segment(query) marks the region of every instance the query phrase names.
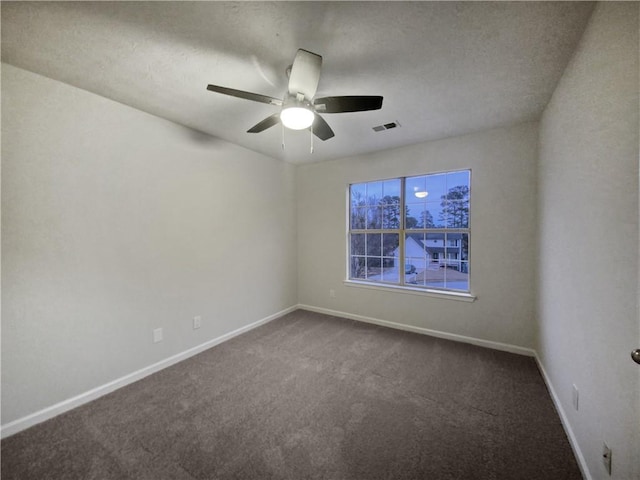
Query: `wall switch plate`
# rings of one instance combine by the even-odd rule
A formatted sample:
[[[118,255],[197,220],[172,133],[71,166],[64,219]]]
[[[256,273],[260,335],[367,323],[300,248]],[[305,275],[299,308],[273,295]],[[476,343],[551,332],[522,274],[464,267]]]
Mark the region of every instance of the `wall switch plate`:
[[[334,289],[330,289],[329,292],[329,297],[331,298],[335,298],[336,296],[335,291]]]
[[[193,329],[198,329],[201,327],[202,321],[202,317],[200,316],[197,316],[193,317]]]
[[[579,393],[578,388],[574,383],[572,386],[572,403],[575,410],[578,411],[579,409]]]
[[[153,330],[153,341],[154,343],[158,343],[162,341],[163,339],[163,330],[162,328],[158,328]]]
[[[604,466],[608,474],[611,475],[612,461],[612,452],[610,448],[608,447],[606,443],[603,443],[603,458],[602,458]]]

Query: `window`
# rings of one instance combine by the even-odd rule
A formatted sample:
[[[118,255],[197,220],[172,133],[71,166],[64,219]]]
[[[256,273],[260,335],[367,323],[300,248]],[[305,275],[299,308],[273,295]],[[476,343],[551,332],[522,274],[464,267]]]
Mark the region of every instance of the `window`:
[[[349,229],[349,258],[348,275],[350,280],[433,290],[448,290],[469,292],[469,261],[470,169],[354,184],[349,187],[350,210]]]

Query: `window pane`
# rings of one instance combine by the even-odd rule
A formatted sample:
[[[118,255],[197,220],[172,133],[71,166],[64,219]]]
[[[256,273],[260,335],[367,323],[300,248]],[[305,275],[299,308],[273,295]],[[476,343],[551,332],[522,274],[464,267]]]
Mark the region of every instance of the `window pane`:
[[[445,264],[446,260],[445,251],[445,234],[441,233],[429,233],[425,235],[426,252],[428,260],[427,267],[424,273],[424,280],[423,285],[430,288],[444,288],[445,274]]]
[[[389,201],[389,203],[383,202],[382,219],[382,228],[387,229],[396,229],[400,228],[400,204],[394,201]],[[390,197],[385,197],[385,199],[390,199]]]
[[[462,260],[469,260],[469,235],[465,233],[464,233],[462,234],[461,235],[461,239],[462,247],[461,256]]]
[[[383,195],[383,182],[370,182],[366,184],[367,188],[367,205],[377,205],[380,200],[382,199]]]
[[[383,264],[383,268],[384,266],[385,271],[390,270],[395,270],[396,265],[397,263],[398,257],[384,257],[382,258]],[[397,279],[397,274],[396,277]]]
[[[378,229],[382,228],[382,207],[376,207],[367,207],[366,212],[367,220],[367,224],[366,228],[371,229]]]
[[[382,261],[381,257],[368,257],[366,258],[367,262],[367,279],[370,280],[377,281],[381,280],[382,274],[381,276],[382,268]]]
[[[366,256],[382,256],[382,247],[381,242],[382,238],[382,234],[366,234]]]
[[[365,234],[351,234],[350,251],[350,255],[365,255]]]
[[[351,216],[351,229],[366,229],[366,207],[352,207]]]
[[[406,229],[423,228],[419,226],[421,215],[424,210],[424,203],[414,203],[412,204],[407,204],[406,208],[405,227]]]
[[[451,172],[447,173],[447,191],[449,191],[453,188],[458,187],[467,187],[467,192],[470,186],[469,179],[469,171],[459,171],[457,172]]]
[[[424,215],[427,222],[432,222],[430,227],[428,226],[423,228],[444,228],[446,224],[446,210],[443,208],[441,200],[437,202],[427,202]]]
[[[445,234],[441,233],[427,233],[425,236],[425,253],[427,260],[427,271],[424,276],[426,285],[427,282],[444,281],[444,272],[440,268],[444,266],[445,258]]]
[[[383,264],[382,275],[381,280],[385,282],[399,283],[398,266],[398,257],[397,256],[393,257],[383,257],[382,260]]]
[[[427,247],[427,256],[432,256],[431,253],[442,253],[445,242],[445,233],[425,233],[425,243]]]
[[[440,201],[442,196],[446,193],[446,182],[447,178],[446,174],[433,174],[426,176],[426,189],[428,193],[428,200],[433,201]]]
[[[438,207],[430,203],[424,205],[423,211],[420,214],[418,226],[421,228],[432,228],[436,227],[436,219],[433,214],[435,211],[438,216]]]
[[[411,285],[418,285],[422,284],[425,267],[425,258],[423,257],[420,258],[416,257],[409,257],[405,263],[404,271],[405,279],[405,283]]]
[[[451,201],[467,201],[468,203],[469,197],[469,187],[464,185],[460,186],[454,186],[448,189],[446,197],[446,200]]]
[[[461,234],[457,233],[450,233],[446,234],[446,248],[455,247],[455,248],[459,247],[460,243]]]
[[[469,291],[468,270],[468,265],[466,261],[465,264],[466,272],[459,271],[450,266],[446,267],[446,280],[444,288],[455,290],[465,291]]]
[[[452,269],[458,271],[460,270],[460,263],[462,259],[462,249],[461,234],[457,233],[446,233],[445,252],[445,264],[448,269]]]
[[[428,194],[426,188],[426,176],[420,176],[418,177],[408,177],[405,181],[405,202],[408,203],[424,200]]]
[[[383,234],[383,242],[382,255],[388,257],[395,257],[399,256],[399,234]]]
[[[413,233],[405,235],[405,258],[415,258],[424,259],[426,254],[425,249],[425,234],[421,233]]]
[[[468,234],[458,233],[448,233],[446,236],[445,284],[444,288],[465,291],[469,291],[469,277],[468,250],[469,238]]]
[[[366,186],[365,182],[360,184],[355,184],[351,185],[350,192],[350,200],[351,206],[360,206],[365,205],[366,193]]]
[[[405,236],[405,244],[404,248],[405,252],[404,272],[405,278],[405,283],[412,284],[418,284],[418,278],[424,270],[426,265],[425,234],[418,233],[416,234],[410,234]]]
[[[442,203],[445,225],[450,228],[468,228],[469,220],[469,198],[470,194],[469,183],[469,171],[463,172],[455,172],[447,174],[447,193],[442,199]]]
[[[468,228],[469,220],[469,205],[468,201],[451,201],[446,204],[444,209],[446,212],[446,226],[450,228]]]
[[[350,263],[350,278],[355,279],[366,279],[366,266],[365,257],[359,256],[351,256]]]
[[[400,179],[395,179],[391,180],[383,181],[383,197],[396,197],[399,203],[400,197],[401,182]]]
[[[444,279],[445,271],[444,267],[440,267],[437,263],[435,264],[431,263],[429,267],[425,272],[424,277],[424,281],[423,285],[430,288],[445,288],[445,284]]]

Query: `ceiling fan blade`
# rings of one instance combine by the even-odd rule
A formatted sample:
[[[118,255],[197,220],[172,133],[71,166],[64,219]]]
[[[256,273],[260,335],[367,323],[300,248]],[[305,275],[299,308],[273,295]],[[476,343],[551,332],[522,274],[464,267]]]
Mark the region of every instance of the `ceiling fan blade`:
[[[314,100],[314,105],[317,111],[324,113],[338,113],[376,110],[382,108],[383,96],[336,96],[334,97],[328,97],[318,98]]]
[[[278,112],[266,118],[257,124],[247,131],[247,133],[258,133],[263,131],[279,123],[280,121],[280,113]]]
[[[294,96],[301,92],[309,102],[313,98],[316,92],[319,80],[322,61],[322,57],[314,53],[302,49],[298,49],[291,70],[288,86],[289,94]]]
[[[224,87],[210,84],[207,86],[207,90],[249,100],[264,103],[280,106],[282,105],[282,101],[273,97],[268,96],[244,91]]]
[[[313,124],[312,129],[313,134],[319,138],[324,141],[335,136],[334,132],[324,119],[316,113],[314,113],[315,120]]]

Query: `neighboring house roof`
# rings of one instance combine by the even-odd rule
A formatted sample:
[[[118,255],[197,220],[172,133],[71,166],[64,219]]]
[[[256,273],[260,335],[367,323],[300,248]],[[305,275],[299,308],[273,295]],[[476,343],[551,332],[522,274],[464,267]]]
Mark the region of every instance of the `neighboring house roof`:
[[[461,249],[461,243],[457,246],[433,246],[428,244],[428,240],[434,240],[443,241],[445,234],[441,233],[428,234],[429,238],[426,243],[424,240],[424,234],[421,233],[407,234],[408,239],[412,241],[420,250],[425,251],[430,254],[437,253],[445,253],[445,248],[449,252]],[[447,233],[447,239],[455,239],[459,240],[462,238],[462,234],[458,233]]]
[[[443,240],[446,233],[428,233],[428,240]],[[421,243],[424,237],[424,233],[412,233],[407,235],[407,236],[411,238],[415,241]],[[447,239],[454,239],[461,240],[463,233],[457,233],[451,232],[453,233],[447,233]]]

